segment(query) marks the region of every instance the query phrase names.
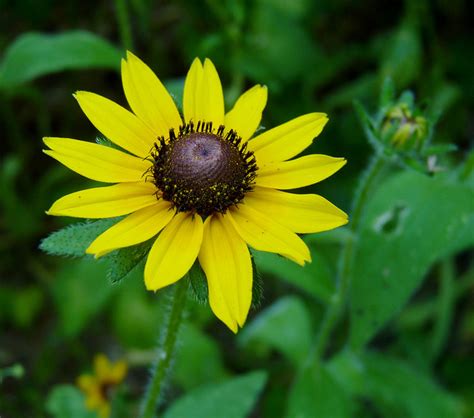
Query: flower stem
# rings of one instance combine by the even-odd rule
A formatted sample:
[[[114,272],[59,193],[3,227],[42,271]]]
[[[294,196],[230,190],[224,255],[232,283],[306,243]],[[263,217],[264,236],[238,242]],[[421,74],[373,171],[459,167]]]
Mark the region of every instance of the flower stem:
[[[125,50],[133,50],[133,43],[131,27],[127,5],[125,0],[115,0],[115,4],[117,20],[118,25],[119,29],[122,46]]]
[[[151,378],[142,406],[141,418],[154,418],[156,413],[156,409],[160,399],[175,349],[177,337],[185,306],[188,283],[188,279],[186,275],[174,285],[174,292],[171,296],[171,305],[166,322],[166,326],[163,331],[159,344],[156,351],[156,358]]]
[[[337,323],[344,310],[347,294],[350,287],[351,273],[358,229],[365,206],[368,197],[378,176],[385,164],[385,160],[380,153],[376,153],[373,157],[368,167],[359,180],[359,184],[352,203],[351,218],[349,226],[351,232],[341,252],[337,278],[337,284],[335,292],[326,310],[317,336],[312,349],[312,358],[319,362],[324,353],[330,336],[333,329]]]

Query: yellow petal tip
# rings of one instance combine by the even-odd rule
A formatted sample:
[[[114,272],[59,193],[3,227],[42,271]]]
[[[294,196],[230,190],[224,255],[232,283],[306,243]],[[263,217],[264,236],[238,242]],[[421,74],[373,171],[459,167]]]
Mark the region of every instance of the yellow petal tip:
[[[78,101],[83,97],[87,95],[93,94],[87,91],[79,90],[74,93],[73,92],[73,97]]]

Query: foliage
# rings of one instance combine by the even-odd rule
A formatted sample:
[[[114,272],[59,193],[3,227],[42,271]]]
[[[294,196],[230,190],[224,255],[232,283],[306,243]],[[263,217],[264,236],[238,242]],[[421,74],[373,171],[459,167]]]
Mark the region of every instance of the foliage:
[[[244,328],[234,337],[215,320],[207,304],[207,285],[198,265],[193,268],[187,307],[172,370],[159,413],[162,417],[363,418],[455,418],[474,415],[474,263],[474,153],[472,149],[473,85],[473,33],[468,2],[391,2],[382,7],[372,0],[362,2],[293,0],[151,2],[142,0],[121,0],[99,3],[85,12],[77,0],[36,4],[23,0],[2,5],[0,43],[0,223],[1,229],[0,252],[0,417],[92,418],[97,415],[85,408],[84,397],[74,383],[90,366],[97,351],[128,360],[130,372],[125,384],[112,394],[112,418],[137,416],[155,346],[168,313],[169,291],[146,292],[143,282],[143,260],[153,241],[109,253],[97,261],[83,254],[93,239],[119,219],[73,222],[46,216],[44,212],[57,197],[88,186],[77,176],[41,155],[41,137],[53,134],[94,141],[98,132],[85,120],[70,94],[83,89],[124,101],[118,73],[126,45],[156,70],[180,107],[184,71],[195,56],[211,57],[220,71],[230,109],[237,95],[257,82],[269,86],[269,101],[262,124],[266,129],[305,112],[324,111],[331,117],[326,130],[307,152],[348,157],[349,164],[337,177],[307,189],[324,196],[351,214],[351,223],[343,229],[303,237],[311,249],[313,263],[303,268],[274,254],[252,252],[256,276],[254,305]],[[370,175],[375,160],[381,170]],[[327,311],[336,313],[327,321]],[[105,138],[97,142],[111,146]]]

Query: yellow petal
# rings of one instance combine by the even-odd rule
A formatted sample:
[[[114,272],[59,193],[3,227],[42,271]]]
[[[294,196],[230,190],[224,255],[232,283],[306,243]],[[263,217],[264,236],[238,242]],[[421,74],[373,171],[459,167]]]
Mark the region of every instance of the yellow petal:
[[[203,241],[199,255],[199,261],[207,277],[209,292],[209,300],[211,308],[217,317],[227,325],[234,333],[244,325],[250,306],[252,298],[252,268],[250,255],[246,244],[237,233],[229,220],[224,215],[216,214],[211,217],[207,218],[204,227]]]
[[[144,157],[148,156],[152,148],[157,135],[143,122],[132,113],[112,101],[94,93],[79,91],[74,95],[81,108],[94,126],[106,137],[116,144],[128,151],[140,157]]]
[[[95,254],[96,258],[101,256],[115,249],[131,246],[145,241],[153,237],[166,226],[173,217],[175,212],[170,202],[163,200],[159,200],[161,201],[132,213],[97,237],[85,251],[89,254]]]
[[[309,250],[305,243],[294,233],[269,217],[245,204],[241,204],[235,208],[230,209],[226,214],[232,222],[233,225],[244,241],[257,250],[277,253],[291,259],[301,265],[306,261],[312,261]]]
[[[111,413],[111,406],[109,402],[108,401],[104,401],[100,407],[98,413],[100,418],[109,418]]]
[[[111,365],[108,359],[104,354],[100,353],[101,354],[97,354],[94,358],[94,368],[95,374],[98,380],[103,382],[103,381],[107,380],[108,377],[110,372]]]
[[[90,410],[99,409],[106,401],[103,396],[102,392],[102,388],[98,385],[96,389],[94,392],[88,393],[86,398],[85,401],[86,408]]]
[[[321,196],[313,194],[298,194],[288,193],[273,189],[255,187],[254,190],[245,197],[244,204],[248,205],[272,218],[294,232],[301,233],[314,233],[329,230],[338,227],[347,223],[348,219],[346,214]]]
[[[134,113],[141,119],[154,131],[157,136],[161,136],[168,137],[170,128],[177,130],[182,123],[178,110],[171,96],[158,78],[150,68],[137,57],[129,51],[127,53],[127,60],[122,60],[122,81],[126,97],[129,104]]]
[[[234,129],[240,137],[245,141],[250,138],[259,126],[261,120],[262,114],[267,102],[267,86],[256,85],[241,95],[230,112],[225,115],[225,125],[226,129]]]
[[[257,164],[260,167],[273,162],[285,161],[297,155],[309,146],[315,137],[319,135],[328,120],[326,113],[311,113],[296,118],[261,134],[249,141],[249,149],[255,153]]]
[[[97,389],[98,383],[95,377],[91,375],[85,374],[81,375],[77,378],[77,385],[83,392],[88,393],[93,392]]]
[[[256,184],[260,186],[279,189],[292,189],[307,186],[322,181],[336,172],[345,165],[347,161],[343,158],[338,158],[322,155],[312,154],[290,161],[274,163],[259,169],[257,173]]]
[[[212,62],[206,58],[203,66],[197,57],[193,62],[187,75],[184,86],[183,107],[185,121],[197,123],[199,121],[213,122],[215,128],[224,124],[224,101],[221,83],[217,72]]]
[[[49,137],[43,139],[44,143],[52,150],[43,150],[44,153],[54,158],[65,166],[87,178],[98,181],[115,183],[120,182],[128,182],[141,181],[151,164],[150,161],[142,159],[109,147],[83,141],[66,138],[57,138]]]
[[[110,372],[110,379],[116,384],[118,384],[123,381],[126,375],[128,367],[127,363],[123,360],[118,361],[112,365],[112,368]]]
[[[150,183],[140,182],[135,183],[122,183],[112,186],[93,188],[84,190],[67,195],[57,200],[47,212],[48,215],[59,216],[67,216],[83,218],[108,218],[118,216],[125,215],[156,203],[156,186]]]
[[[160,234],[154,244],[149,253],[145,268],[145,284],[148,290],[157,290],[175,282],[184,276],[190,269],[197,257],[202,242],[203,228],[202,218],[198,215],[181,212],[176,215]]]

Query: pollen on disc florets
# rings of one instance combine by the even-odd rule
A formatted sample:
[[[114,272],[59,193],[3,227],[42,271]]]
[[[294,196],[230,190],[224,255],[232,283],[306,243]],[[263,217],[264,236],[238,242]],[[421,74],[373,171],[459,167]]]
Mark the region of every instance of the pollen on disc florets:
[[[216,130],[212,127],[212,122],[198,122],[195,126],[192,122],[180,127],[178,134],[171,130],[168,140],[163,137],[158,138],[151,155],[153,162],[151,170],[153,176],[152,180],[159,190],[161,197],[173,203],[177,211],[191,211],[206,217],[216,212],[224,213],[229,206],[237,204],[243,199],[246,193],[252,189],[257,168],[253,152],[247,150],[247,146],[233,130],[226,132],[222,125]]]

